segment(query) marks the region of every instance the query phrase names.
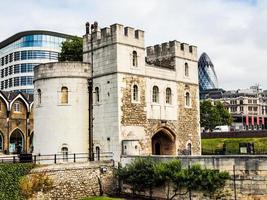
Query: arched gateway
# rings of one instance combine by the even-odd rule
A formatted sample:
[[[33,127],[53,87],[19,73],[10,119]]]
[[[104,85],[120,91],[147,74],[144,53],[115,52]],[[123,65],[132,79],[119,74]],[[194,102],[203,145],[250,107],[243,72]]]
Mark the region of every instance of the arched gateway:
[[[152,138],[152,154],[155,155],[175,155],[176,151],[175,152],[176,147],[175,142],[175,135],[169,130],[165,128],[162,128],[155,133]]]

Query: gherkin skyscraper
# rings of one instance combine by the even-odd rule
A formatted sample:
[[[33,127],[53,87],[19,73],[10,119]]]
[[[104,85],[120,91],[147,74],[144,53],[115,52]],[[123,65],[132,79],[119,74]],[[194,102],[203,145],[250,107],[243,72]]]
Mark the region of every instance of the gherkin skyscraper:
[[[199,80],[199,84],[200,92],[207,90],[212,89],[218,88],[218,82],[216,74],[214,68],[214,66],[210,59],[208,55],[204,52],[200,57],[198,63]]]

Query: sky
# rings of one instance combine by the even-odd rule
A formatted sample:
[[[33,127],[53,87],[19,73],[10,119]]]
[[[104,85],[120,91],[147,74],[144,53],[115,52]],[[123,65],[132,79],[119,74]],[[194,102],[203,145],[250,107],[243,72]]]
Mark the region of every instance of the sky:
[[[227,90],[232,89],[247,88],[252,85],[259,84],[263,89],[267,89],[267,0],[7,0],[0,0],[0,41],[1,41],[20,31],[39,29],[54,31],[81,36],[85,33],[85,23],[97,21],[101,28],[117,23],[143,30],[145,31],[145,42],[146,46],[163,43],[168,41],[175,40],[198,46],[198,56],[205,52],[209,55],[215,67],[220,87]]]

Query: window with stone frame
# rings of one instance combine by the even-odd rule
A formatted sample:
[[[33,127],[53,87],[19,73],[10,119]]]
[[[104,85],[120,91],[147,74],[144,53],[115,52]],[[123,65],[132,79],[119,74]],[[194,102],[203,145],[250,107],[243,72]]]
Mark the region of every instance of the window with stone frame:
[[[14,105],[14,112],[21,112],[21,106],[20,102],[15,102]]]
[[[63,162],[67,162],[68,160],[68,148],[66,147],[62,147],[61,149],[63,160]]]
[[[166,88],[166,102],[167,104],[171,104],[172,102],[172,95],[171,88]]]
[[[137,52],[135,51],[133,51],[132,56],[132,65],[135,67],[139,66],[138,65],[138,61],[137,57],[138,59]]]
[[[191,155],[192,153],[192,144],[190,143],[187,144],[187,149],[188,155]]]
[[[189,68],[188,63],[185,63],[185,76],[188,77],[189,77]]]
[[[138,102],[139,100],[139,92],[138,87],[135,83],[135,85],[133,85],[132,92],[132,99],[134,102]]]
[[[190,93],[188,92],[186,92],[185,97],[185,103],[186,107],[190,107]]]
[[[41,103],[41,90],[39,88],[37,91],[37,95],[38,105],[42,104]]]
[[[159,88],[157,86],[153,86],[152,97],[152,102],[157,103],[159,103]]]
[[[68,104],[68,88],[64,86],[64,87],[61,88],[61,104]]]
[[[95,87],[95,102],[98,103],[100,102],[100,92],[99,87]]]

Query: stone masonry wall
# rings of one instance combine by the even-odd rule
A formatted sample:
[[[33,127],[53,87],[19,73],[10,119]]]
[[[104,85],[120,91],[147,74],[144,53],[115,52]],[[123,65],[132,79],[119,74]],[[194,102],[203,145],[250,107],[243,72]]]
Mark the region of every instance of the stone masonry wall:
[[[186,149],[186,144],[190,142],[192,145],[192,152],[195,156],[200,154],[199,115],[198,92],[198,86],[193,84],[177,83],[177,90],[178,108],[177,112],[178,120],[147,119],[147,110],[146,106],[145,92],[146,85],[145,78],[140,76],[125,75],[124,79],[125,87],[122,92],[123,93],[122,106],[121,108],[122,112],[121,124],[124,126],[140,126],[144,127],[145,133],[143,139],[139,141],[141,148],[141,154],[143,155],[152,154],[152,149],[151,140],[153,136],[158,130],[162,128],[167,129],[174,135],[176,141],[175,144],[175,149],[183,150]],[[136,83],[138,86],[140,99],[138,103],[133,103],[131,99],[132,91],[132,86]],[[190,93],[191,101],[191,105],[189,108],[185,108],[185,91],[188,91]],[[166,154],[177,155],[177,151],[172,149]]]
[[[200,138],[200,133],[199,126],[200,128],[199,119],[199,114],[198,85],[188,84],[182,83],[178,83],[178,104],[179,102],[178,109],[178,127],[177,132],[179,140],[179,145],[178,149],[182,149],[181,150],[186,148],[186,143],[190,141],[192,145],[192,154],[194,155],[198,155],[201,153]],[[188,108],[186,107],[185,106],[185,95],[186,91],[190,93],[190,100],[191,104]]]
[[[114,184],[115,179],[114,178],[113,163],[109,162],[88,162],[86,163],[69,163],[52,165],[40,167],[33,169],[29,175],[39,173],[48,175],[48,176],[53,182],[52,190],[45,192],[39,192],[33,196],[32,200],[44,200],[55,199],[74,200],[90,196],[94,196],[99,195],[100,189],[99,180],[101,181],[104,194],[113,194],[116,184]],[[104,173],[101,169],[107,170]]]
[[[185,168],[192,164],[196,163],[200,164],[203,168],[207,168],[222,171],[227,171],[231,175],[231,179],[227,181],[226,186],[217,192],[213,198],[206,194],[196,192],[192,192],[192,200],[213,200],[217,199],[224,200],[267,200],[267,155],[260,156],[256,155],[243,156],[239,155],[235,156],[221,155],[216,156],[184,156],[180,157],[168,156],[152,156],[152,158],[158,160],[165,161],[173,159],[180,159],[182,163]],[[164,188],[157,188],[153,190],[153,195],[155,199],[159,198],[165,198],[165,192]],[[132,161],[136,156],[126,156],[121,159],[122,166],[124,166]],[[187,200],[190,198],[188,193],[185,195],[177,196],[176,200]],[[126,191],[129,191],[129,187],[125,187]],[[236,199],[234,198],[236,193]]]

